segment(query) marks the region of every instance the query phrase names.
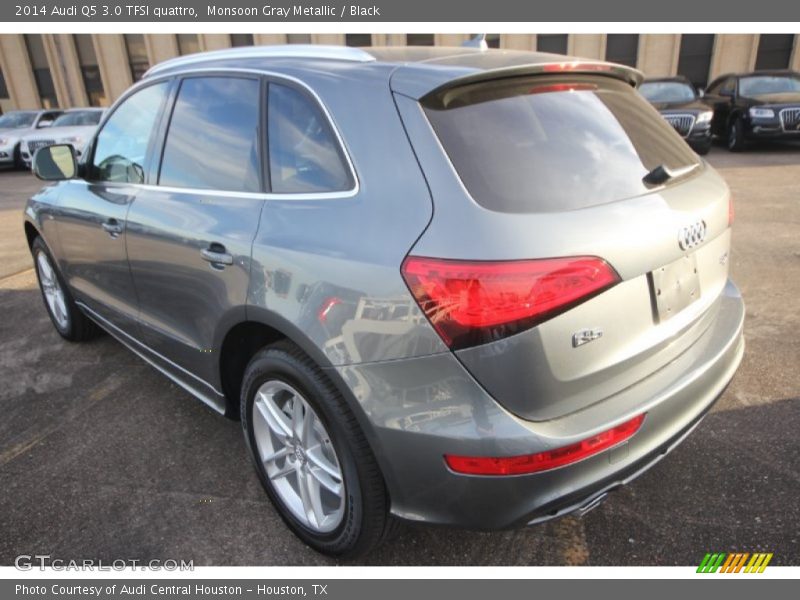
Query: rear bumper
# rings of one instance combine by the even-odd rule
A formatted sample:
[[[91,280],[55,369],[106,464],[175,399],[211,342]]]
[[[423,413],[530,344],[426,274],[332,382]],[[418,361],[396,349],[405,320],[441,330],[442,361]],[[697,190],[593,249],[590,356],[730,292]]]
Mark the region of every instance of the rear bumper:
[[[477,529],[496,529],[544,521],[590,505],[610,490],[634,479],[670,451],[695,427],[727,386],[742,358],[744,306],[737,288],[729,281],[714,308],[718,313],[704,334],[676,360],[623,392],[589,407],[549,421],[533,422],[518,418],[501,408],[475,381],[451,353],[397,361],[337,367],[337,371],[365,413],[368,436],[382,468],[392,500],[392,513],[405,519]],[[473,456],[509,456],[535,453],[571,444],[643,413],[648,415],[638,432],[624,443],[579,462],[539,474],[501,477],[466,476],[449,471],[442,458],[445,453]]]

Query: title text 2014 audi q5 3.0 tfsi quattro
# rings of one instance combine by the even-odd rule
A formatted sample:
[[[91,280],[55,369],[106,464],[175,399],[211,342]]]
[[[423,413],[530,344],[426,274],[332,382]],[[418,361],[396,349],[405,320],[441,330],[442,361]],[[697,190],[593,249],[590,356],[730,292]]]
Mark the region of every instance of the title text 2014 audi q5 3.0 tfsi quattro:
[[[288,526],[310,546],[330,554],[355,555],[375,546],[402,520],[488,530],[530,524],[590,508],[661,458],[695,427],[731,379],[743,355],[743,302],[728,276],[732,210],[728,187],[634,89],[642,75],[629,67],[544,54],[456,48],[361,49],[293,46],[228,50],[179,58],[157,65],[110,109],[78,163],[69,145],[38,149],[33,166],[40,178],[57,182],[28,200],[24,221],[46,307],[56,329],[66,340],[86,340],[102,328],[211,407],[240,421],[263,487]]]

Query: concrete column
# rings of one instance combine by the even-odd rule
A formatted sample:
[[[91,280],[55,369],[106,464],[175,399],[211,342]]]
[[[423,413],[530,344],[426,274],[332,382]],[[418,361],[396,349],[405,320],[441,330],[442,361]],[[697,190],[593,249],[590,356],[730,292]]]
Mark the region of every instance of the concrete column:
[[[790,68],[793,70],[800,71],[800,34],[795,34],[794,39],[794,44],[792,53],[790,61]]]
[[[470,39],[469,34],[435,34],[435,46],[452,46],[454,47],[463,45],[462,43]]]
[[[715,39],[710,71],[709,82],[720,75],[730,72],[748,71],[754,68],[756,58],[758,37],[753,34],[717,34]]]
[[[89,106],[89,101],[86,93],[76,48],[72,35],[62,34],[44,34],[43,41],[59,104],[63,108]]]
[[[526,51],[536,50],[536,34],[501,34],[500,39],[500,49],[519,50],[528,50]]]
[[[345,34],[311,34],[311,42],[314,44],[337,45],[346,45]],[[280,43],[286,43],[285,42],[278,42]]]
[[[198,36],[201,50],[206,51],[224,49],[231,47],[231,39],[229,34],[201,34]]]
[[[388,35],[379,33],[380,34],[372,34],[372,40],[371,45],[376,46],[388,46]]]
[[[113,103],[132,83],[132,77],[126,48],[123,36],[119,34],[100,34],[93,37],[94,44],[106,96],[109,103]]]
[[[0,38],[0,62],[5,78],[12,106],[16,109],[32,109],[41,108],[41,102],[33,74],[32,68],[23,36],[16,34],[2,34]]]
[[[398,34],[386,34],[386,44],[390,46],[406,46],[406,34]]]
[[[664,77],[676,75],[680,49],[680,34],[641,34],[639,40],[637,63],[637,68],[643,72],[647,77]]]
[[[289,43],[285,34],[254,34],[254,45],[280,45]],[[312,43],[313,41],[313,35],[312,37]]]
[[[179,56],[179,50],[175,34],[149,34],[144,36],[150,66],[153,66],[163,61]]]
[[[570,34],[568,38],[568,54],[574,56],[593,59],[599,59],[601,60],[605,58],[606,42],[606,38],[605,34]]]
[[[92,35],[91,38],[96,58],[97,58],[101,81],[103,86],[104,93],[101,102],[101,106],[109,106],[113,102],[115,98],[110,91],[111,87],[111,83],[107,78],[108,76],[101,65],[102,61],[101,52],[103,49],[97,39],[103,35]]]

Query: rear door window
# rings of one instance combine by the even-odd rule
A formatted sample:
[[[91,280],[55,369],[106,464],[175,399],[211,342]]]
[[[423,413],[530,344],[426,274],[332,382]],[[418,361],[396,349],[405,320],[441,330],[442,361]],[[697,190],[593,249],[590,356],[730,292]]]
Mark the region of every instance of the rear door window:
[[[350,191],[354,186],[354,181],[346,164],[342,150],[327,119],[319,107],[307,96],[294,88],[279,84],[269,83],[268,128],[269,164],[271,191],[275,193],[318,193]]]
[[[190,77],[182,81],[174,106],[164,148],[159,180],[159,185],[238,192],[259,192],[261,188],[259,150],[259,112],[260,82],[255,79],[228,77]]]
[[[475,201],[490,210],[517,213],[573,210],[629,198],[649,192],[653,188],[643,182],[643,177],[660,165],[675,170],[700,164],[697,156],[652,107],[627,84],[608,77],[573,76],[524,77],[479,83],[445,91],[422,99],[422,104],[427,116],[463,183]]]

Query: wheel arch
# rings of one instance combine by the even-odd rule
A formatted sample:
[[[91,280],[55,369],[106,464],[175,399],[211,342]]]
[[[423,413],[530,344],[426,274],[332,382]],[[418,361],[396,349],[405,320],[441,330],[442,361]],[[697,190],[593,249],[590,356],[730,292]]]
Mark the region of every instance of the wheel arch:
[[[227,328],[220,341],[219,372],[226,407],[225,416],[234,420],[240,420],[240,401],[241,385],[246,367],[253,355],[265,346],[281,340],[289,340],[310,357],[329,379],[343,397],[357,421],[381,470],[391,499],[391,469],[382,451],[382,445],[372,425],[352,392],[326,355],[295,325],[278,314],[261,307],[247,306],[247,318],[238,322]]]
[[[26,219],[24,222],[24,230],[28,247],[31,251],[34,240],[38,237],[41,237],[41,234],[37,227],[30,221]]]

